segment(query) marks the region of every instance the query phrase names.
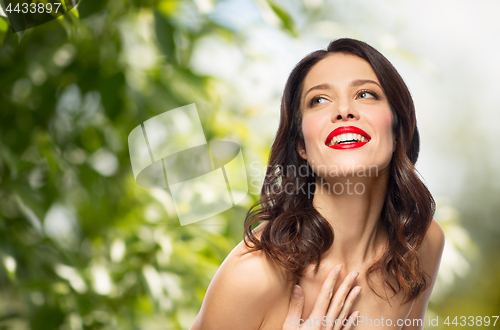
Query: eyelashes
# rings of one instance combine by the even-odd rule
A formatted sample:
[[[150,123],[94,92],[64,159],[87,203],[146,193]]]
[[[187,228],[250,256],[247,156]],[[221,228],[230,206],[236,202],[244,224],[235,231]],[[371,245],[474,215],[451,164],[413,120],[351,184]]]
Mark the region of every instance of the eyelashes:
[[[309,101],[308,106],[311,107],[312,107],[317,104],[315,103],[320,100],[326,100],[326,98],[322,96],[315,96]]]
[[[374,92],[370,90],[360,90],[357,94],[356,96],[359,97],[359,95],[364,94],[368,94],[372,95],[375,99],[379,100],[380,99],[377,93]]]
[[[380,100],[380,98],[376,92],[369,90],[365,89],[357,92],[356,97],[358,99],[364,99],[367,97],[360,97],[361,95],[366,94],[372,95],[374,100]],[[323,102],[317,102],[323,100],[327,101],[328,100],[326,97],[319,95],[312,97],[310,101],[307,103],[308,107],[312,107]]]

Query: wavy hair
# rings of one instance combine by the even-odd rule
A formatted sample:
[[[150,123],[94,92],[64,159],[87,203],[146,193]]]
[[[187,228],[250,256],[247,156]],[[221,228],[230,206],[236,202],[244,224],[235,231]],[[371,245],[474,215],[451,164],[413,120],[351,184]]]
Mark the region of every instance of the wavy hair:
[[[252,206],[246,215],[244,240],[250,252],[262,250],[276,263],[292,274],[295,283],[303,276],[307,265],[315,262],[315,273],[319,268],[322,254],[330,248],[334,240],[334,232],[327,220],[314,208],[312,202],[315,186],[315,175],[307,162],[299,156],[297,149],[299,141],[305,145],[301,127],[302,121],[300,106],[304,79],[314,65],[333,53],[344,53],[360,57],[371,65],[388,99],[394,119],[393,128],[396,139],[396,146],[389,168],[389,177],[387,191],[380,218],[388,234],[388,244],[384,252],[369,268],[367,272],[369,286],[379,297],[383,296],[374,289],[370,275],[379,270],[385,283],[395,295],[402,290],[406,302],[415,299],[429,284],[429,276],[422,270],[418,252],[435,211],[435,202],[430,192],[420,179],[415,167],[419,152],[419,133],[417,128],[414,104],[408,88],[395,68],[379,51],[361,41],[344,37],[331,42],[326,50],[319,50],[311,53],[301,60],[292,71],[286,83],[281,103],[279,127],[272,146],[268,165],[259,201]],[[252,231],[252,225],[262,221],[269,221],[258,239]],[[297,169],[305,174],[297,175]]]

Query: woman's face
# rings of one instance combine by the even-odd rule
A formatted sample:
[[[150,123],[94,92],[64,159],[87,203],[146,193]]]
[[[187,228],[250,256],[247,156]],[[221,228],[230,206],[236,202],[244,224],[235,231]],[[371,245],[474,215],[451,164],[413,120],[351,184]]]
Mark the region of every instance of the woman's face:
[[[325,58],[313,66],[304,80],[301,101],[302,127],[305,144],[305,151],[299,142],[299,153],[303,159],[307,159],[310,165],[318,176],[323,177],[363,176],[363,170],[365,176],[374,176],[384,172],[390,163],[394,148],[394,139],[392,129],[393,120],[390,106],[384,92],[376,75],[369,63],[363,59],[353,55],[340,53],[335,53]]]

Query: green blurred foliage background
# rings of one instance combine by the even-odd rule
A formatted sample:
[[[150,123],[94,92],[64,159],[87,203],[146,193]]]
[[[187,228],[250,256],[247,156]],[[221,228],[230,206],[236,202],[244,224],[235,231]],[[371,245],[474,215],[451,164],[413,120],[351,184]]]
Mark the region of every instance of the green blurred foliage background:
[[[198,312],[210,280],[228,253],[242,239],[244,215],[258,197],[258,190],[251,190],[245,202],[205,222],[180,227],[170,196],[165,190],[142,188],[133,181],[126,137],[140,123],[165,111],[196,102],[207,140],[230,140],[240,143],[251,159],[265,164],[274,132],[266,130],[260,138],[255,136],[263,110],[257,106],[235,105],[233,86],[219,78],[193,71],[191,61],[195,45],[206,36],[214,36],[240,50],[249,62],[257,57],[248,49],[248,41],[238,28],[217,21],[217,5],[231,1],[147,0],[83,0],[75,10],[53,21],[21,33],[13,34],[5,17],[0,19],[0,329],[187,329]],[[436,216],[447,233],[448,253],[436,289],[439,295],[430,300],[429,315],[493,315],[500,310],[498,243],[492,236],[498,229],[486,233],[485,227],[467,225],[474,216],[453,207],[447,199],[440,199]],[[302,15],[288,11],[281,1],[254,1],[264,18],[292,40],[301,34],[301,27],[325,15],[317,7],[298,4]]]

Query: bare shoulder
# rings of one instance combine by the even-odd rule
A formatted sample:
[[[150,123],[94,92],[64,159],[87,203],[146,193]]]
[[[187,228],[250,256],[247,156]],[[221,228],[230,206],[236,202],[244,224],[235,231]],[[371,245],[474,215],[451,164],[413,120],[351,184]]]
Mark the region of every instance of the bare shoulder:
[[[242,240],[226,258],[216,273],[209,286],[200,311],[191,329],[237,329],[241,328],[250,329],[259,329],[268,311],[276,300],[282,297],[288,287],[286,281],[285,273],[271,261],[263,251],[249,252],[249,249]]]
[[[419,252],[422,262],[424,269],[429,275],[434,276],[431,273],[437,272],[438,265],[444,248],[445,242],[445,235],[443,230],[440,224],[434,219],[433,219],[429,227],[425,236]]]

